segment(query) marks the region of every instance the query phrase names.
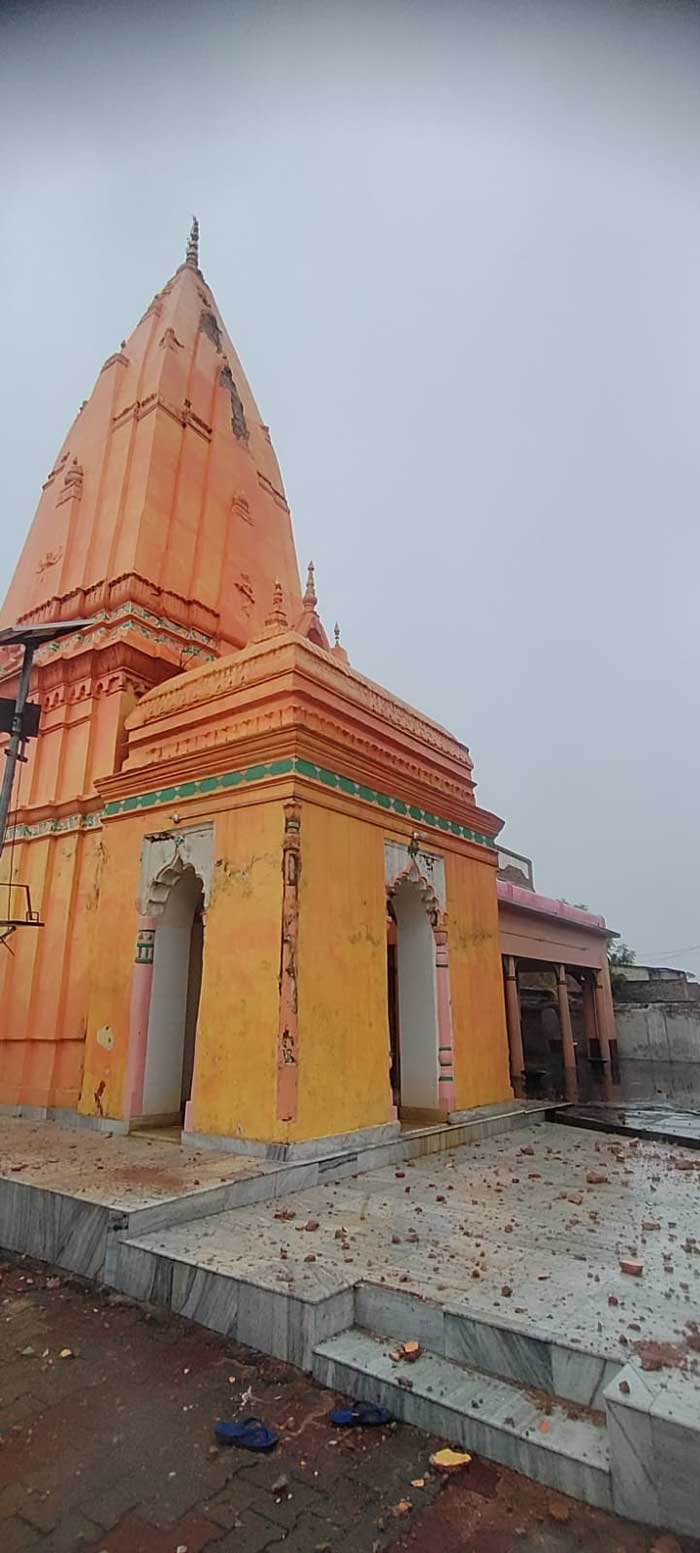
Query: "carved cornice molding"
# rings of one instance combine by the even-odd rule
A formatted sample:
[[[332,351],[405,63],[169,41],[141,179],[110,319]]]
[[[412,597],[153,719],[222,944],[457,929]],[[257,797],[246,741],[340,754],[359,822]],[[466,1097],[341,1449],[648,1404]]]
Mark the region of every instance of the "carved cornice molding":
[[[271,699],[275,692],[275,681],[285,674],[308,683],[308,695],[312,698],[320,686],[345,703],[351,713],[372,713],[379,719],[440,753],[464,769],[465,779],[469,780],[473,765],[468,749],[438,725],[352,669],[332,661],[326,652],[296,634],[285,634],[228,659],[223,659],[198,676],[151,695],[129,721],[130,732],[182,711],[213,702],[227,693],[245,688],[260,688],[262,698]]]
[[[155,411],[161,411],[173,420],[184,429],[189,426],[206,441],[211,441],[212,427],[192,410],[191,402],[186,398],[181,408],[166,399],[162,394],[155,391],[143,399],[134,401],[119,411],[112,419],[113,430],[117,430],[134,420],[141,421]]]

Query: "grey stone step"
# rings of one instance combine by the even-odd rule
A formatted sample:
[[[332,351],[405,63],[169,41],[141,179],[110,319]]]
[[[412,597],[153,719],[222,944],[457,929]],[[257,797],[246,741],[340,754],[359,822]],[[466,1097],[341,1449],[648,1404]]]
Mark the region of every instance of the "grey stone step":
[[[313,1375],[322,1385],[356,1399],[384,1405],[398,1419],[511,1468],[550,1487],[602,1509],[611,1510],[612,1498],[607,1429],[588,1417],[569,1417],[564,1407],[554,1402],[546,1415],[525,1389],[425,1351],[412,1365],[397,1365],[390,1360],[388,1342],[366,1331],[354,1327],[316,1346],[313,1357]]]
[[[434,1354],[514,1383],[537,1387],[554,1396],[601,1411],[605,1409],[604,1390],[621,1370],[621,1362],[575,1344],[528,1318],[478,1307],[471,1296],[460,1301],[443,1304],[416,1293],[365,1280],[355,1287],[355,1325],[391,1339],[392,1345],[412,1337]]]

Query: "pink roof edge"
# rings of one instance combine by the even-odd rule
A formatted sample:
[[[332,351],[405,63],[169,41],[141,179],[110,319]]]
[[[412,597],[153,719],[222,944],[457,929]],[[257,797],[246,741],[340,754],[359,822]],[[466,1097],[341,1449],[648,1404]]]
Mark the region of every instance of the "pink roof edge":
[[[564,901],[543,896],[532,890],[519,886],[508,881],[499,879],[497,883],[498,901],[545,916],[557,918],[597,932],[608,932],[605,918],[601,915],[591,913]]]

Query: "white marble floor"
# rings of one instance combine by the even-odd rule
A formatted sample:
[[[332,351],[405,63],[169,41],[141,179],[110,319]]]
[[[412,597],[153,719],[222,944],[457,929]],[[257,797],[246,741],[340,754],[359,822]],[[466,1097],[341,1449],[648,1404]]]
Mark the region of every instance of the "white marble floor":
[[[287,1288],[305,1297],[367,1279],[444,1303],[457,1302],[516,1327],[528,1328],[624,1364],[629,1359],[641,1363],[645,1342],[673,1344],[672,1367],[695,1387],[700,1363],[691,1326],[700,1313],[700,1154],[670,1145],[630,1141],[550,1124],[495,1138],[451,1153],[377,1170],[351,1180],[222,1213],[145,1237],[138,1243],[182,1261]],[[636,1257],[645,1265],[639,1278],[622,1273],[620,1261]]]
[[[100,1133],[85,1129],[73,1129],[52,1121],[33,1122],[26,1119],[0,1116],[0,1177],[80,1198],[86,1201],[125,1210],[149,1206],[160,1201],[218,1185],[265,1174],[279,1167],[260,1159],[210,1150],[179,1146],[167,1137]]]

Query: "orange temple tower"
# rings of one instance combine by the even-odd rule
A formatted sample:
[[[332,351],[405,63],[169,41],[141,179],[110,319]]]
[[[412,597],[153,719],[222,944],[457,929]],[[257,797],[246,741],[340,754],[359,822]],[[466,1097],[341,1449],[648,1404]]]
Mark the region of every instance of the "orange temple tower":
[[[502,822],[476,806],[470,754],[454,737],[354,671],[339,641],[331,648],[319,618],[312,567],[302,595],[287,502],[272,444],[199,262],[196,221],[183,263],[118,350],[108,357],[51,470],[0,618],[0,627],[81,618],[81,630],[38,651],[31,694],[42,706],[40,734],[15,790],[11,832],[0,865],[0,886],[27,883],[45,926],[17,934],[0,956],[0,1104],[43,1112],[80,1111],[87,1121],[118,1128],[183,1118],[187,1133],[255,1149],[306,1146],[318,1139],[391,1131],[400,1111],[437,1118],[510,1095],[497,918],[495,837]],[[6,649],[0,659],[1,695],[14,695],[18,656]]]

